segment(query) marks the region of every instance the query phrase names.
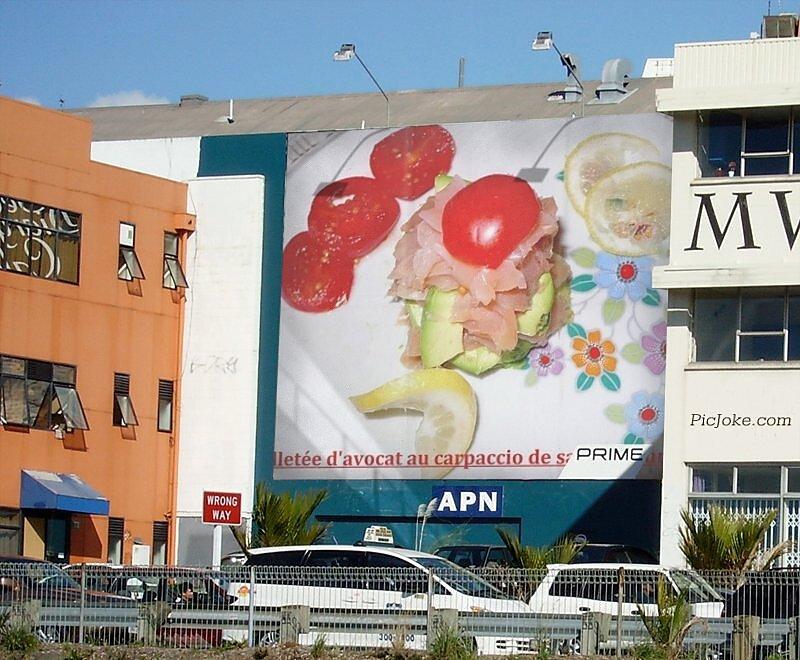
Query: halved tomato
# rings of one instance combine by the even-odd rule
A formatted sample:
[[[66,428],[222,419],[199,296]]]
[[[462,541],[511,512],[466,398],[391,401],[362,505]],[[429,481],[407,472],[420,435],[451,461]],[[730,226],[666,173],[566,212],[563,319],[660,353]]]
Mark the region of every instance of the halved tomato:
[[[529,183],[511,175],[493,174],[474,181],[451,198],[445,206],[442,217],[443,244],[453,257],[467,264],[497,268],[504,260],[537,225],[541,210],[541,202]]]
[[[332,241],[337,242],[344,253],[353,258],[363,256],[371,251],[385,239],[398,219],[400,211],[397,200],[374,179],[366,177],[352,177],[336,181],[328,185],[314,196],[308,218],[309,231],[320,237],[321,242],[330,242],[324,237],[333,237]]]
[[[329,311],[345,303],[349,297],[353,282],[354,272],[354,261],[340,250],[334,240],[324,244],[314,235],[308,232],[302,232],[291,239],[284,249],[282,275],[282,292],[284,300],[295,309],[308,312],[322,312]]]
[[[370,156],[370,167],[375,178],[395,197],[406,200],[416,199],[433,187],[436,176],[448,172],[452,164],[455,152],[455,143],[451,134],[441,126],[434,125],[403,128],[393,133],[376,144]]]

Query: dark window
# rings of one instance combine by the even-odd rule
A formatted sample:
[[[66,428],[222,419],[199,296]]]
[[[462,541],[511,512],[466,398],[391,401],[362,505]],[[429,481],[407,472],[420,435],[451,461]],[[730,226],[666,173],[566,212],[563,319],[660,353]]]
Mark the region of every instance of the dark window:
[[[81,224],[82,214],[54,208],[0,194],[0,269],[30,276],[75,284],[78,284]]]
[[[585,586],[586,582],[585,575],[576,571],[560,571],[555,577],[551,586],[550,591],[551,596],[571,597],[580,598],[585,597]]]
[[[290,567],[300,567],[303,562],[303,558],[306,554],[306,551],[283,551],[260,554],[255,554],[249,557],[245,564],[249,566]]]
[[[113,417],[113,425],[118,426],[134,426],[138,425],[138,420],[130,396],[130,376],[127,374],[115,373],[114,378],[114,394]]]
[[[375,569],[375,573],[369,576],[374,588],[386,589],[392,591],[398,591],[404,594],[427,593],[428,589],[428,574],[401,557],[375,552],[368,552],[366,560],[366,567]],[[434,593],[443,594],[447,592],[436,582],[434,588]]]
[[[355,568],[364,566],[364,553],[360,552],[343,550],[312,550],[306,562],[306,566],[315,567],[344,568]]]
[[[124,529],[125,522],[123,518],[110,517],[108,520],[108,561],[112,564],[121,564],[123,559],[123,551]]]
[[[16,509],[0,508],[0,556],[5,555],[17,555],[21,554],[22,548],[21,518],[20,511]]]
[[[737,472],[737,493],[780,493],[781,470],[779,466],[755,466],[739,466]]]
[[[666,589],[670,585],[661,573],[653,571],[636,571],[626,570],[624,574],[623,601],[627,603],[640,604],[652,604],[657,602],[657,596],[660,580]]]
[[[736,362],[800,360],[800,295],[795,289],[734,289],[726,290],[698,291],[695,296],[693,324],[697,361],[722,361]]]
[[[135,226],[129,223],[120,222],[119,245],[118,268],[118,278],[126,281],[141,280],[145,279],[144,273],[135,251]]]
[[[619,579],[616,570],[601,570],[593,572],[591,576],[583,576],[588,582],[584,597],[592,599],[610,602],[616,602],[618,599],[619,587]]]
[[[178,235],[174,233],[165,232],[164,237],[164,255],[163,286],[169,289],[188,288],[188,284],[186,280],[184,272],[179,261],[179,250],[180,240]]]
[[[50,429],[60,432],[89,428],[76,387],[76,368],[72,366],[4,355],[0,355],[0,423],[43,429]]]
[[[692,492],[699,493],[733,493],[733,466],[710,466],[708,467],[695,467],[692,471]]]
[[[788,470],[788,476],[787,491],[789,492],[796,493],[800,492],[800,467],[789,467]]]
[[[173,381],[163,380],[159,380],[158,385],[158,416],[157,425],[158,431],[167,432],[171,432],[173,427],[172,424],[173,406],[174,386]]]
[[[152,544],[153,552],[152,561],[153,565],[166,565],[167,561],[167,548],[169,527],[167,522],[163,521],[155,521],[153,524],[153,539]]]
[[[786,108],[762,108],[740,112],[716,111],[699,113],[700,142],[699,159],[703,176],[728,176],[783,175],[797,172],[800,159],[800,142],[797,138],[800,117]]]

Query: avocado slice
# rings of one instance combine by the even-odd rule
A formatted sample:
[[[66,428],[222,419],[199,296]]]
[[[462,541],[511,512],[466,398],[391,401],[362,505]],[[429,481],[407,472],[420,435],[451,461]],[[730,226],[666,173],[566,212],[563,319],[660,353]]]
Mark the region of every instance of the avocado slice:
[[[409,323],[413,327],[419,329],[422,321],[423,305],[420,303],[412,301],[406,301],[406,311]]]
[[[531,299],[531,308],[517,317],[519,331],[523,334],[530,336],[535,336],[545,331],[550,324],[550,313],[552,309],[555,296],[555,289],[551,273],[544,273],[539,277],[537,290]]]
[[[453,178],[452,176],[445,174],[440,174],[435,177],[434,186],[435,192],[439,192],[448,186],[452,182]]]
[[[501,359],[500,355],[483,346],[465,351],[452,359],[451,364],[457,368],[474,375],[479,375],[493,368],[499,364]]]
[[[442,291],[432,286],[428,291],[422,313],[420,346],[423,367],[427,368],[439,366],[464,351],[463,342],[463,324],[451,321],[452,310],[458,295],[457,291]]]

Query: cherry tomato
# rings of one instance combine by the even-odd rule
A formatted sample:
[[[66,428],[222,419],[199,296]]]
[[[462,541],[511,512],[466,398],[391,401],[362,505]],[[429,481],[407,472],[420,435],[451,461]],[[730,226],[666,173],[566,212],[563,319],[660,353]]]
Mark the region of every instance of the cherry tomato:
[[[308,232],[303,232],[293,237],[285,247],[283,256],[282,291],[284,300],[295,309],[310,312],[323,312],[333,310],[347,301],[353,284],[354,268],[354,261],[338,249],[335,242],[324,244],[315,236]]]
[[[455,145],[452,135],[441,126],[431,125],[403,128],[393,133],[379,142],[374,148],[370,157],[370,166],[374,177],[384,185],[386,190],[398,198],[406,200],[416,199],[433,187],[436,176],[448,172],[452,164],[455,152]]]
[[[461,261],[473,265],[497,268],[503,261],[537,225],[541,209],[541,204],[536,194],[528,183],[514,176],[498,174],[493,174],[477,180],[458,192],[445,206],[442,219],[443,243],[452,256]]]
[[[400,210],[396,199],[382,188],[375,179],[364,177],[352,177],[333,182],[316,194],[312,203],[308,219],[309,230],[319,236],[332,236],[340,240],[342,250],[352,258],[363,256],[371,251],[385,239],[398,219]]]

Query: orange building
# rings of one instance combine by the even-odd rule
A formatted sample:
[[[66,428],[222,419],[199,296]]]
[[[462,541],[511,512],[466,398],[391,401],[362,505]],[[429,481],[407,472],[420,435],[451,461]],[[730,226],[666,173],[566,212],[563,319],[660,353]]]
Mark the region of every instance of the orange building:
[[[186,283],[181,266],[186,235],[194,230],[194,216],[187,213],[187,185],[90,161],[92,126],[88,120],[0,97],[0,555],[21,554],[62,562],[93,561],[167,563],[175,509],[175,483],[182,326]]]

